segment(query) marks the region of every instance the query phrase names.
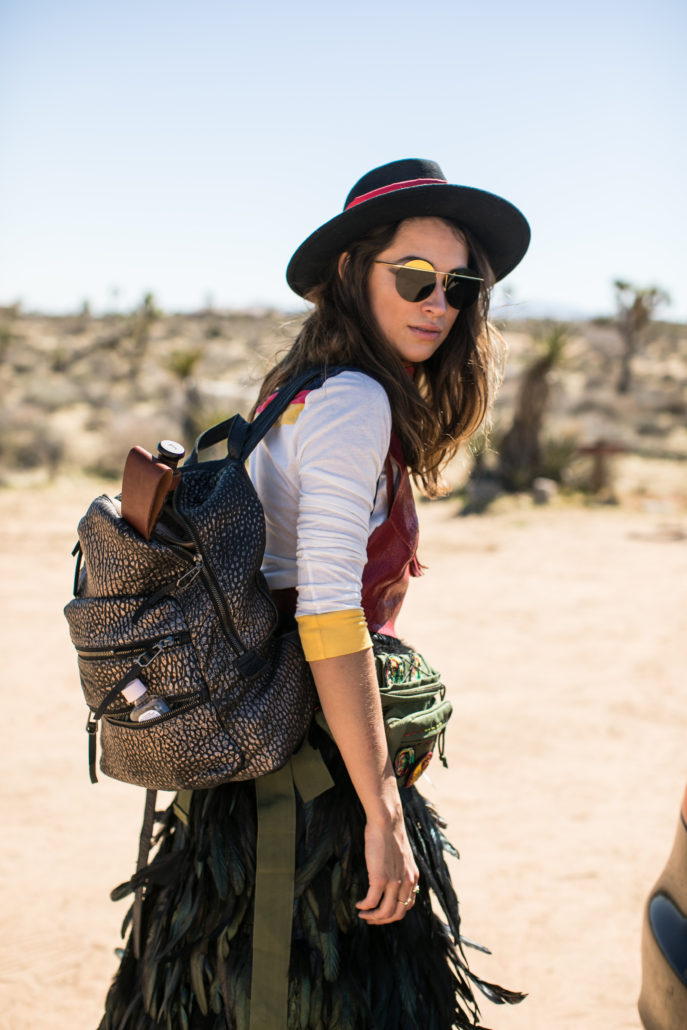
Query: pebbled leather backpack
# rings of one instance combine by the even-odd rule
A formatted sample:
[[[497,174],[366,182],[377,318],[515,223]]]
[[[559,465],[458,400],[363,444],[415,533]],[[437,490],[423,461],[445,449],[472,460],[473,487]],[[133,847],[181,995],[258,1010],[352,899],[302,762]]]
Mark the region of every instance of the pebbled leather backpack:
[[[147,539],[122,516],[119,501],[104,495],[95,499],[79,523],[74,598],[64,609],[77,655],[81,682],[88,708],[89,760],[91,779],[96,780],[96,734],[101,726],[101,770],[108,776],[151,789],[182,790],[211,787],[232,780],[255,779],[281,767],[300,744],[314,711],[315,690],[296,632],[277,632],[277,612],[260,569],[265,545],[264,512],[244,465],[247,457],[293,399],[305,386],[315,387],[344,367],[307,371],[282,388],[251,424],[238,415],[203,433],[178,475],[174,489],[160,499],[161,509]],[[135,722],[121,689],[139,677],[152,695],[163,696],[169,711],[148,721]],[[229,454],[222,460],[200,461],[199,452],[226,439]]]

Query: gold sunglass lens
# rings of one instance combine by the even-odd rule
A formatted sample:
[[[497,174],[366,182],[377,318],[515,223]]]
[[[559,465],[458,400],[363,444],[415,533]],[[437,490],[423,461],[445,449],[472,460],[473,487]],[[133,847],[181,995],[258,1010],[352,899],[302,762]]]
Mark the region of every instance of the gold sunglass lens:
[[[436,272],[430,263],[416,258],[397,270],[396,277],[396,285],[399,295],[404,299],[413,303],[423,300],[430,296],[436,285]]]

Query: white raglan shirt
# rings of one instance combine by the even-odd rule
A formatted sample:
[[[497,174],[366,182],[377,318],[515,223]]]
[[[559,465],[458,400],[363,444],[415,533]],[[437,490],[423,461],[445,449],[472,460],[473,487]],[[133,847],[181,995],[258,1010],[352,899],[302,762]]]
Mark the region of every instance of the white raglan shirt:
[[[292,404],[250,456],[250,475],[265,510],[266,542],[263,570],[270,588],[298,587],[297,618],[360,608],[362,578],[369,535],[387,516],[387,488],[384,467],[390,441],[391,415],[387,394],[377,381],[356,370],[338,374],[307,394],[303,404]]]

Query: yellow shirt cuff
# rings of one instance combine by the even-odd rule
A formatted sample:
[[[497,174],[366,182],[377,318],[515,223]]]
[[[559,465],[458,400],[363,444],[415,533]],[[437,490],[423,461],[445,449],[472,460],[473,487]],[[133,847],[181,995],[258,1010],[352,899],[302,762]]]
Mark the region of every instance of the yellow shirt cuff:
[[[362,609],[347,609],[322,614],[298,616],[297,621],[301,643],[307,660],[314,661],[353,653],[368,649],[372,644],[364,614]]]

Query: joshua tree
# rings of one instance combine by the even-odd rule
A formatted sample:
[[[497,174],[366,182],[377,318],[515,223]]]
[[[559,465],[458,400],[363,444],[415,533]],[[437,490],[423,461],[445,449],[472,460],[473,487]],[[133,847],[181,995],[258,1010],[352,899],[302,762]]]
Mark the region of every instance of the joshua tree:
[[[133,343],[132,365],[135,376],[140,372],[146,352],[150,337],[150,331],[154,322],[160,318],[162,313],[157,307],[152,292],[146,292],[140,305],[133,315],[131,323],[131,335]]]
[[[194,348],[181,351],[174,351],[168,361],[168,366],[183,386],[182,434],[186,442],[194,440],[200,430],[200,414],[202,407],[199,389],[195,377],[196,366],[203,356],[203,348]]]
[[[617,384],[617,393],[629,393],[632,378],[631,361],[637,350],[644,331],[650,322],[654,312],[660,305],[670,303],[669,294],[656,286],[641,288],[622,280],[614,281],[617,309],[616,324],[622,340],[623,346],[620,375]]]
[[[540,353],[524,371],[519,389],[512,423],[501,443],[499,450],[498,473],[505,486],[513,491],[530,487],[534,479],[541,474],[541,432],[550,392],[551,372],[560,362],[568,337],[567,328],[561,325],[552,325],[540,340]]]

